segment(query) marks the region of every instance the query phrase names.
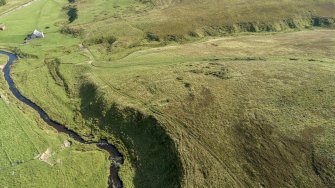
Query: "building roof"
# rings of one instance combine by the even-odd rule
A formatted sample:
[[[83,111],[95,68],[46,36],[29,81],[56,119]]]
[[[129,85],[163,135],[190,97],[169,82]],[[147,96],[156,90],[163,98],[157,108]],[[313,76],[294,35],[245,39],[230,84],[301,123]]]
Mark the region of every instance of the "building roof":
[[[44,38],[44,33],[39,31],[35,29],[32,34],[36,36],[38,38]]]

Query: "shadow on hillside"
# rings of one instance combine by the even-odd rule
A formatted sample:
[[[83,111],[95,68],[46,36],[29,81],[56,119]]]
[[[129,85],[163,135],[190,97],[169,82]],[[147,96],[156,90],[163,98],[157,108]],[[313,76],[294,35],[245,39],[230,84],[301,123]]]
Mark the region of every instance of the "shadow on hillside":
[[[241,155],[244,171],[249,178],[244,182],[248,185],[257,183],[264,187],[302,187],[308,185],[312,187],[319,187],[334,186],[334,180],[331,180],[331,175],[323,172],[331,172],[330,166],[328,161],[322,159],[314,153],[313,138],[317,135],[322,133],[324,129],[317,127],[303,130],[302,138],[289,138],[284,135],[280,134],[272,124],[261,117],[252,118],[244,120],[234,127],[237,146]]]
[[[80,92],[81,100],[81,113],[84,119],[95,123],[95,128],[101,129],[105,130],[118,137],[126,146],[130,155],[130,159],[135,168],[135,177],[134,181],[135,187],[144,187],[148,188],[153,187],[181,187],[182,171],[181,161],[180,161],[176,147],[171,139],[154,117],[145,115],[131,108],[121,108],[116,104],[109,105],[102,96],[100,98],[96,87],[92,84],[86,84],[81,86]]]

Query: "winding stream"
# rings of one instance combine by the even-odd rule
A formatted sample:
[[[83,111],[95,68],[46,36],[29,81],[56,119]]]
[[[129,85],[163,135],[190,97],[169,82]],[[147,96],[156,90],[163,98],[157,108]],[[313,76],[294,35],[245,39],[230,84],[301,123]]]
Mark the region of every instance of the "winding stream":
[[[81,143],[86,144],[96,144],[99,148],[109,152],[110,156],[109,159],[111,162],[109,179],[108,182],[109,188],[115,187],[118,188],[122,188],[123,186],[122,182],[118,175],[119,168],[116,163],[123,164],[124,159],[122,154],[119,152],[115,146],[111,144],[106,140],[100,140],[99,142],[95,142],[87,141],[76,132],[53,120],[52,120],[44,110],[36,104],[27,98],[23,96],[15,86],[14,82],[10,75],[11,67],[14,62],[18,57],[14,54],[0,50],[0,54],[6,55],[9,59],[3,70],[5,79],[7,81],[10,90],[15,97],[38,112],[40,116],[46,123],[54,128],[59,132],[64,133],[68,135],[75,140]]]

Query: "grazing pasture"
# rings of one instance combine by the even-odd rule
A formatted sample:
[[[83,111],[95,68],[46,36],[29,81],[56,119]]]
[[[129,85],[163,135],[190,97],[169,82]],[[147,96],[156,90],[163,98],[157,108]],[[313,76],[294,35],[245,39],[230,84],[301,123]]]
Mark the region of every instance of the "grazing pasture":
[[[70,139],[63,135],[59,134],[39,119],[37,114],[13,98],[8,90],[7,84],[1,75],[0,104],[0,133],[1,137],[0,162],[0,187],[19,187],[23,186],[28,187],[95,187],[93,186],[103,187],[107,186],[110,162],[107,160],[108,154],[99,150],[94,146],[87,146],[75,142],[69,149],[63,146],[65,140]],[[36,26],[36,20],[32,20],[28,23],[28,18],[22,20],[25,16],[23,15],[21,19],[13,18],[13,24],[9,24],[9,29],[3,32],[0,40],[2,44],[6,43],[5,49],[12,47],[12,43],[17,44],[22,43],[25,35],[32,31]],[[0,65],[3,66],[8,60],[7,56],[0,55]],[[40,156],[48,150],[52,153],[44,160],[40,160]],[[37,4],[30,5],[37,10],[44,4]],[[17,12],[24,11],[33,12],[33,10],[22,9]],[[52,0],[50,6],[55,6]],[[14,27],[18,24],[22,27]],[[50,15],[50,11],[45,13]],[[24,26],[25,21],[27,25]]]
[[[125,155],[125,163],[121,167],[120,175],[126,187],[313,187],[334,187],[335,171],[334,156],[335,57],[334,2],[329,0],[284,1],[208,0],[201,1],[157,0],[146,1],[124,0],[67,1],[63,0],[39,0],[28,6],[0,17],[0,23],[6,23],[7,30],[0,32],[0,46],[19,54],[20,60],[14,64],[12,75],[19,90],[26,96],[40,106],[54,119],[76,131],[86,138],[94,140],[105,137]],[[63,149],[61,145],[67,138],[44,125],[33,112],[15,100],[9,93],[5,83],[1,80],[0,120],[2,149],[0,164],[7,168],[0,170],[2,181],[11,186],[21,185],[33,177],[30,185],[52,186],[64,179],[62,186],[105,187],[107,183],[109,161],[106,154],[92,146],[83,146],[75,142],[70,148]],[[23,38],[35,29],[43,31],[46,37],[23,44]],[[48,156],[46,162],[39,160],[37,156],[43,153]],[[75,7],[75,16],[67,12]]]

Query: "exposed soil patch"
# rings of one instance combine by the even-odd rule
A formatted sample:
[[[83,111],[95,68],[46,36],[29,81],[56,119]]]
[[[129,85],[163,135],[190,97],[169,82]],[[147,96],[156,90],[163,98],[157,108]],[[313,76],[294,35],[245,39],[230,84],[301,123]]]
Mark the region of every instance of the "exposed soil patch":
[[[39,160],[44,162],[52,166],[54,165],[54,164],[50,158],[51,158],[52,154],[52,152],[50,148],[48,148],[45,152],[40,155]]]
[[[62,146],[65,148],[71,147],[72,143],[71,141],[65,140]]]
[[[6,96],[2,93],[0,93],[0,100],[1,98],[4,102],[5,101],[6,104],[9,104],[10,103]]]

